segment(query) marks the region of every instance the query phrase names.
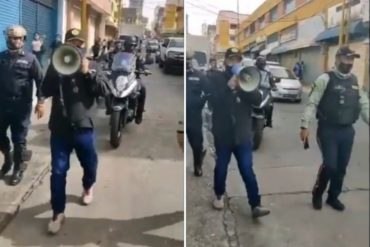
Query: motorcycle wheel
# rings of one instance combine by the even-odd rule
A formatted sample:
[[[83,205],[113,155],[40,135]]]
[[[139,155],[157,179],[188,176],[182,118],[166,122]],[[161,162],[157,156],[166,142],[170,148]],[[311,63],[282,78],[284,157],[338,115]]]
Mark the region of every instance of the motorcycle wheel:
[[[113,148],[117,148],[120,146],[121,142],[122,135],[121,130],[122,132],[121,117],[121,112],[117,111],[113,111],[111,114],[110,133],[110,143]]]
[[[253,151],[258,150],[258,148],[259,148],[263,138],[263,132],[265,123],[264,119],[254,119],[253,124],[254,122],[253,141]]]

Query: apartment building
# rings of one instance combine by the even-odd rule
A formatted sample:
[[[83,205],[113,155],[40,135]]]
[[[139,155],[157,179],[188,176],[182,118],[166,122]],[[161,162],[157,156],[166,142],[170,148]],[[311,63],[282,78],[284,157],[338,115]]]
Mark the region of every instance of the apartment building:
[[[183,34],[184,32],[184,1],[182,0],[166,0],[165,8],[164,13],[164,20],[162,29],[162,33],[174,33]]]

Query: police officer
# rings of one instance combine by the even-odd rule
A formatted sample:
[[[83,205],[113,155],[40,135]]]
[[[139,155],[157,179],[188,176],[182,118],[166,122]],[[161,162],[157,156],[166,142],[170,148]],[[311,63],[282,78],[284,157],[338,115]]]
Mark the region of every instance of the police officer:
[[[275,83],[273,80],[272,73],[267,70],[266,65],[266,61],[265,57],[261,56],[258,56],[255,61],[255,65],[258,69],[260,71],[261,77],[261,81],[260,88],[265,91],[269,93],[270,93],[271,90],[277,90]],[[266,113],[266,122],[265,126],[268,127],[272,128],[272,124],[273,106],[273,102],[271,101],[270,103],[266,105],[265,109]]]
[[[94,100],[96,96],[104,95],[103,88],[100,81],[95,80],[94,76],[90,74],[88,60],[83,57],[80,71],[70,76],[64,76],[58,73],[53,64],[49,65],[42,88],[45,97],[52,97],[52,108],[49,123],[49,128],[51,132],[50,142],[51,148],[51,204],[53,212],[53,216],[48,226],[49,233],[55,234],[59,231],[64,220],[64,213],[66,202],[66,178],[70,163],[70,155],[74,149],[83,169],[82,185],[83,189],[81,200],[84,205],[90,204],[93,199],[93,186],[96,180],[98,160],[96,150],[94,129],[90,111],[94,104]],[[85,41],[79,29],[72,29],[67,31],[65,38],[65,42],[69,45],[74,46],[82,55]]]
[[[336,53],[334,69],[319,76],[315,82],[311,92],[309,96],[309,100],[304,112],[301,125],[300,137],[302,141],[307,142],[309,135],[308,127],[315,114],[318,120],[317,139],[322,155],[323,161],[318,173],[317,180],[314,186],[312,194],[312,202],[314,209],[320,210],[322,207],[322,197],[330,180],[330,185],[328,193],[327,204],[336,210],[341,211],[345,209],[344,205],[338,198],[342,190],[343,181],[351,155],[355,132],[353,126],[361,114],[365,122],[369,124],[369,100],[367,94],[359,88],[357,77],[351,72],[355,58],[361,57],[353,51],[347,46],[342,46]]]
[[[195,70],[192,65],[193,54],[187,52],[186,69],[187,78],[186,85],[186,132],[189,143],[193,151],[193,157],[194,175],[198,177],[202,176],[202,165],[203,161],[206,151],[203,147],[202,119],[202,110],[204,106],[206,101],[205,94],[205,89],[207,82],[207,78],[201,73]]]
[[[132,53],[136,55],[136,69],[140,71],[146,71],[146,68],[142,58],[137,55],[136,50],[138,44],[138,40],[137,36],[129,36],[129,37],[125,39],[124,44],[123,51],[125,52]],[[136,73],[136,76],[141,86],[140,91],[140,95],[138,99],[138,104],[137,113],[135,119],[136,124],[140,124],[142,121],[143,114],[145,105],[146,95],[146,88],[140,76],[140,73]]]
[[[8,49],[0,53],[0,145],[0,149],[4,156],[5,161],[0,172],[1,177],[5,176],[11,169],[14,161],[13,174],[10,181],[10,185],[16,185],[23,179],[23,173],[26,168],[25,162],[31,159],[31,151],[27,150],[26,145],[26,139],[30,123],[30,117],[32,109],[33,89],[33,81],[35,81],[37,90],[36,94],[38,101],[35,111],[40,119],[44,112],[44,99],[40,90],[43,77],[42,71],[39,62],[33,54],[23,49],[27,34],[25,29],[17,24],[6,28],[6,43]],[[14,154],[12,158],[11,154],[11,148],[9,139],[7,136],[7,130],[10,126],[12,139],[14,147]]]
[[[253,169],[251,132],[252,126],[252,106],[261,104],[263,98],[263,94],[259,89],[248,93],[241,90],[237,78],[234,74],[234,68],[241,65],[242,59],[241,51],[237,48],[228,48],[225,54],[225,72],[220,72],[208,79],[213,83],[209,83],[208,92],[208,97],[211,102],[213,110],[213,119],[212,126],[216,152],[216,164],[214,172],[214,190],[216,197],[212,204],[214,208],[220,210],[225,206],[223,201],[228,167],[232,154],[234,154],[238,164],[239,170],[245,184],[253,217],[261,217],[270,213],[269,210],[261,206],[261,201],[257,181]]]
[[[102,60],[107,63],[109,69],[111,69],[113,61],[114,56],[119,52],[122,51],[122,42],[121,40],[118,40],[114,41],[114,46],[113,50],[112,50],[107,53],[106,53],[102,56]]]

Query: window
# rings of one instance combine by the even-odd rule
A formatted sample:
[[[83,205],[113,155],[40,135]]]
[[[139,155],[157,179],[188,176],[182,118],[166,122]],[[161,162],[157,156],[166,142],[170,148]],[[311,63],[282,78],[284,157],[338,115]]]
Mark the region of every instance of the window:
[[[236,38],[235,36],[231,36],[230,39],[230,41],[235,42]]]
[[[296,78],[291,71],[283,67],[271,67],[273,66],[269,67],[269,70],[274,77],[282,79],[296,79]]]
[[[271,8],[270,15],[270,22],[276,21],[278,18],[278,10],[276,5],[272,10]]]
[[[230,24],[230,29],[237,29],[237,24]]]
[[[255,31],[255,22],[253,22],[250,26],[250,34],[253,34]]]
[[[248,28],[246,28],[244,32],[245,37],[248,37],[250,34],[250,29]]]
[[[259,29],[261,29],[265,27],[265,16],[263,16],[259,18],[258,21],[259,25]]]
[[[275,42],[277,42],[279,40],[279,36],[277,32],[276,32],[272,34],[267,37],[267,43],[269,44]]]
[[[284,13],[287,14],[291,12],[295,9],[295,0],[284,0]]]
[[[355,6],[356,5],[361,3],[361,0],[352,0],[351,3],[351,7]],[[341,5],[336,8],[336,12],[338,12],[342,11],[342,5]],[[346,7],[348,7],[348,1],[346,4]]]

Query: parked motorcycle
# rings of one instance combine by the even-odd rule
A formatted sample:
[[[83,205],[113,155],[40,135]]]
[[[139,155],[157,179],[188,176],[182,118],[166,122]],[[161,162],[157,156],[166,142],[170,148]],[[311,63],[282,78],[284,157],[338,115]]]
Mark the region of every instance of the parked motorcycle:
[[[115,57],[112,66],[112,71],[107,71],[108,75],[110,79],[108,85],[111,95],[107,106],[110,113],[110,142],[112,147],[116,148],[120,146],[122,137],[122,130],[126,125],[134,120],[137,114],[138,102],[141,87],[138,81],[140,75],[148,75],[152,74],[148,70],[140,71],[135,68],[136,58],[132,53],[120,52]]]

